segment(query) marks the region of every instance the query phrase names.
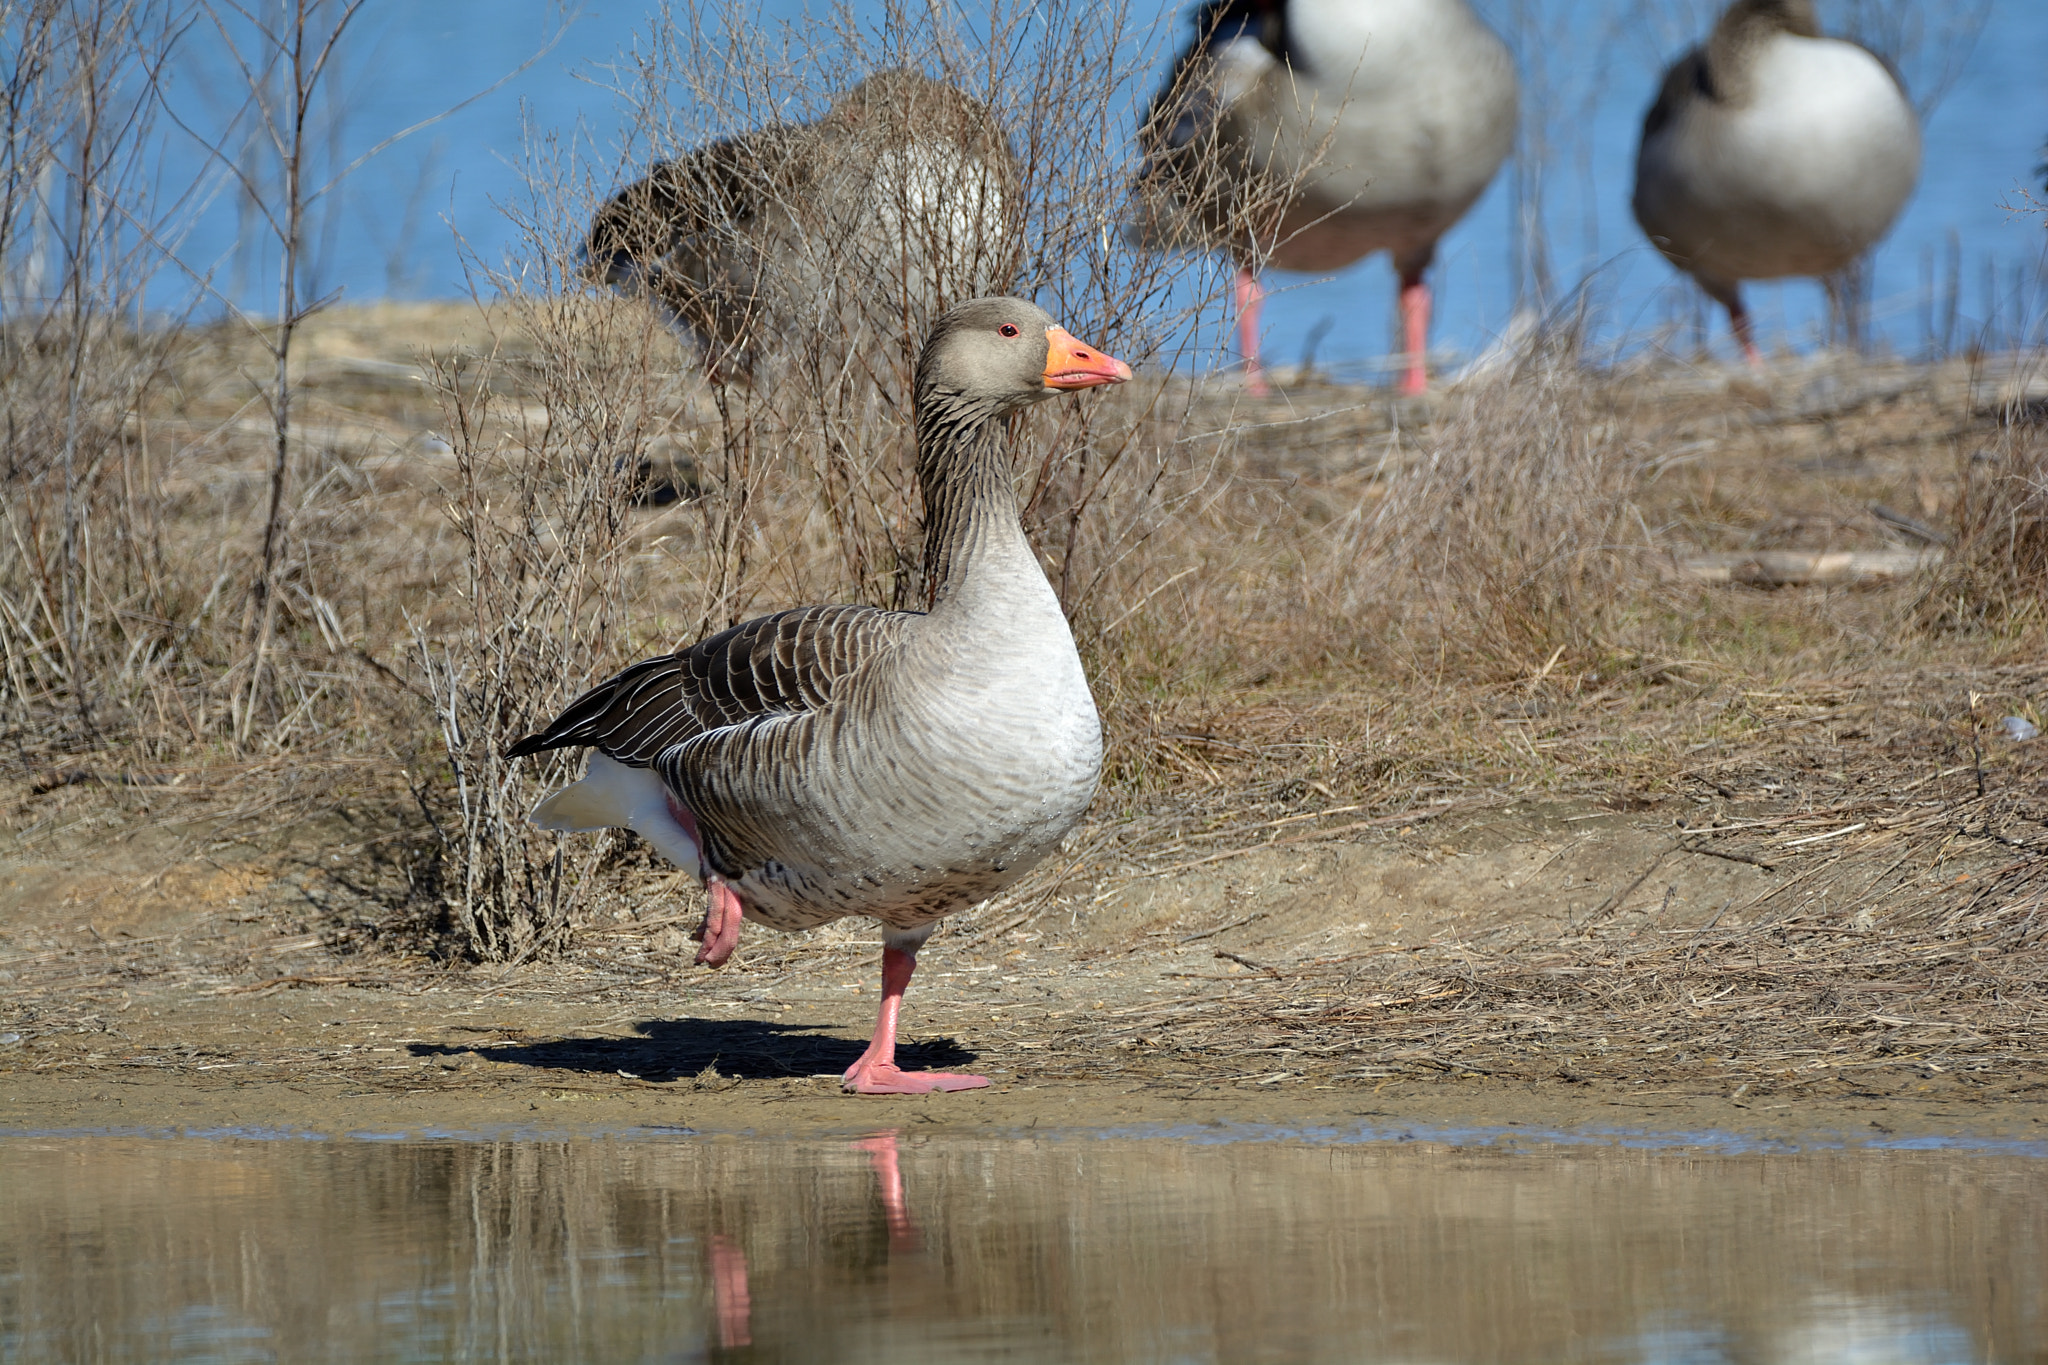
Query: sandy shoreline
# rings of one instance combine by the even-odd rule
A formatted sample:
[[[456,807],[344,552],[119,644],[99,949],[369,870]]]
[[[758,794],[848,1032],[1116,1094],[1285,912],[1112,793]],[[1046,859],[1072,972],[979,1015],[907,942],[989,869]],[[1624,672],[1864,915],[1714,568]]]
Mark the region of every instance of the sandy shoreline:
[[[666,1129],[764,1139],[847,1136],[895,1128],[933,1137],[1058,1132],[1079,1136],[1137,1130],[1171,1136],[1249,1136],[1453,1142],[1650,1141],[1658,1145],[1883,1147],[1934,1144],[2048,1155],[2048,1104],[1902,1097],[1752,1104],[1669,1089],[1561,1095],[1526,1086],[1405,1086],[1376,1094],[1287,1096],[1248,1101],[1230,1093],[1202,1096],[1138,1093],[1100,1085],[1003,1085],[970,1097],[910,1098],[882,1103],[838,1095],[827,1081],[746,1082],[731,1092],[669,1094],[661,1085],[617,1090],[514,1083],[366,1095],[347,1082],[263,1083],[14,1077],[0,1106],[0,1135],[118,1133],[169,1136],[465,1137],[518,1139]]]

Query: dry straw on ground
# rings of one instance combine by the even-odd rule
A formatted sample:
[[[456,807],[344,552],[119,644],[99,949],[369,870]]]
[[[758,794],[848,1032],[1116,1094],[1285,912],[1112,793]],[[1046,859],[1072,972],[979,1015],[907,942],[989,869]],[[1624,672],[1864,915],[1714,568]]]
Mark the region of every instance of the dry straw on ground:
[[[1705,793],[1670,825],[1667,841],[1563,922],[1509,915],[1467,934],[1255,967],[1234,980],[1228,1000],[1162,1001],[1103,1018],[1084,1041],[1120,1054],[1119,1071],[1196,1079],[1233,1056],[1262,1076],[1281,1068],[1299,1080],[1375,1080],[1434,1072],[1530,1080],[1654,1081],[1776,1093],[1844,1093],[1897,1086],[1896,1074],[1961,1072],[2019,1094],[2047,1060],[2048,868],[2039,831],[2048,820],[2048,772],[2039,756],[1990,756],[1941,716],[1941,681],[1911,675],[1787,693],[1756,707],[1788,735],[1673,774],[1677,793]],[[1773,874],[1712,912],[1671,910],[1681,864],[1719,859]],[[1778,786],[1773,776],[1802,782],[1796,809],[1713,800],[1718,793]],[[2048,680],[2039,668],[1970,681],[2036,691]],[[1949,766],[1921,772],[1919,758],[1946,747]]]

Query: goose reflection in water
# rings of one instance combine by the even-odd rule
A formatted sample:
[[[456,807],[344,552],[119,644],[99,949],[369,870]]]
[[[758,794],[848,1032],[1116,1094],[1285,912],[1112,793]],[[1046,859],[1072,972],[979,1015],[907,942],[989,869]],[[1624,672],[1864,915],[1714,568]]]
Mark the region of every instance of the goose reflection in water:
[[[921,1250],[922,1244],[918,1228],[910,1216],[904,1195],[904,1184],[899,1162],[898,1130],[886,1130],[851,1144],[855,1149],[867,1153],[877,1179],[879,1193],[889,1233],[890,1254],[909,1254]]]
[[[745,1251],[737,1241],[719,1232],[708,1237],[707,1250],[720,1349],[728,1352],[752,1345],[752,1299]],[[899,1131],[892,1128],[850,1143],[851,1149],[868,1155],[888,1232],[889,1255],[912,1255],[922,1250],[922,1238],[905,1199],[898,1143]]]
[[[1584,1358],[1622,1365],[1973,1365],[1986,1357],[1954,1315],[1955,1304],[1940,1293],[1893,1295],[1824,1292],[1795,1297],[1752,1318],[1683,1312],[1645,1315],[1641,1329],[1612,1337]],[[778,1279],[768,1295],[768,1341],[755,1347],[747,1256],[735,1238],[715,1233],[707,1241],[717,1346],[700,1357],[713,1360],[814,1359],[825,1338],[856,1327],[855,1321],[835,1313],[836,1327],[828,1327],[815,1316],[816,1303],[788,1299],[791,1282]],[[833,1200],[856,1244],[865,1244],[860,1281],[873,1286],[872,1276],[926,1275],[925,1237],[910,1209],[900,1151],[900,1130],[889,1129],[852,1141],[847,1149],[866,1155],[887,1238],[881,1255],[871,1206],[858,1198]],[[931,1329],[951,1317],[946,1300],[893,1301],[881,1314],[901,1328],[918,1321]],[[1302,1358],[1409,1362],[1413,1357],[1359,1340],[1360,1355],[1325,1352],[1334,1341],[1293,1340],[1310,1352]],[[943,1346],[896,1338],[905,1361],[950,1359]],[[803,1270],[785,1246],[769,1276]],[[1199,1329],[1194,1321],[1153,1324],[1171,1337]],[[1030,1333],[1018,1340],[997,1337],[1032,1360]],[[1446,1362],[1486,1358],[1478,1354],[1430,1356]],[[1289,1338],[1276,1321],[1267,1321],[1276,1341]],[[1198,1350],[1190,1359],[1231,1359]],[[943,1207],[943,1194],[927,1189],[927,1195]],[[932,1235],[944,1243],[949,1230],[941,1226]],[[935,1260],[944,1265],[952,1260],[943,1249]],[[840,1279],[834,1292],[845,1294],[849,1284]]]
[[[722,1234],[713,1234],[709,1239],[708,1250],[716,1316],[721,1348],[728,1350],[751,1345],[751,1302],[745,1253],[737,1243]]]
[[[1595,1365],[2007,1365],[2044,1360],[2043,1155],[1831,1149],[1761,1154],[1589,1144],[1550,1151],[1430,1142],[1357,1144],[1151,1136],[931,1134],[905,1129],[791,1140],[666,1133],[401,1142],[166,1139],[100,1136],[0,1139],[0,1361],[568,1361],[1211,1362],[1591,1362]]]

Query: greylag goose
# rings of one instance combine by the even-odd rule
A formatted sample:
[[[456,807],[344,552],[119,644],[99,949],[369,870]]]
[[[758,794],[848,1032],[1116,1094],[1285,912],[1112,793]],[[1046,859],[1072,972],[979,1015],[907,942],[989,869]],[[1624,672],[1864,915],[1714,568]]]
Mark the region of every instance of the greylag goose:
[[[1828,275],[1850,264],[1888,230],[1913,190],[1922,157],[1918,118],[1892,71],[1856,43],[1822,37],[1811,0],[1737,0],[1722,15],[1708,39],[1669,67],[1643,123],[1632,204],[1636,219],[1656,247],[1724,307],[1748,362],[1761,364],[1739,288],[1742,280]]]
[[[646,177],[615,193],[596,213],[584,244],[584,271],[591,280],[628,292],[645,290],[673,327],[702,344],[712,376],[750,375],[765,348],[793,334],[838,333],[849,348],[861,346],[863,332],[902,330],[920,338],[947,305],[1007,287],[1018,267],[1018,170],[1003,133],[986,105],[912,70],[876,73],[842,97],[814,124],[774,124],[653,165]]]
[[[1336,271],[1380,249],[1390,252],[1398,276],[1405,393],[1424,391],[1431,294],[1424,278],[1440,237],[1466,213],[1498,171],[1512,144],[1517,123],[1518,84],[1509,51],[1464,0],[1210,0],[1197,13],[1197,38],[1179,58],[1139,133],[1145,161],[1138,178],[1133,243],[1156,251],[1190,247],[1227,251],[1235,259],[1239,339],[1253,391],[1265,392],[1259,361],[1260,265],[1310,272]]]
[[[540,802],[531,819],[548,830],[629,827],[705,884],[709,900],[697,962],[717,966],[733,952],[743,918],[789,932],[860,914],[883,924],[883,997],[870,1047],[844,1075],[845,1089],[862,1093],[920,1093],[985,1086],[985,1077],[900,1072],[894,1059],[898,1012],[919,949],[939,919],[1005,888],[1053,849],[1091,803],[1103,755],[1099,720],[1065,616],[1021,528],[1004,438],[1006,417],[1055,394],[1127,381],[1130,367],[1077,341],[1031,302],[992,297],[956,306],[939,320],[920,354],[915,383],[918,473],[925,504],[927,613],[856,606],[811,606],[751,620],[674,654],[638,662],[575,700],[544,730],[510,747],[511,758],[578,744],[593,749],[585,778]]]

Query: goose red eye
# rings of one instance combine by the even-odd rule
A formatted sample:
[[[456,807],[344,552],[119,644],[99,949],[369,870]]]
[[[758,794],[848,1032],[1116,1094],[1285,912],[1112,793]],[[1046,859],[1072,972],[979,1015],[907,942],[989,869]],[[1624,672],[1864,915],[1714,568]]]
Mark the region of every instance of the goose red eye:
[[[1013,324],[1002,324],[999,328],[1000,335],[1007,337],[1015,337],[1019,335],[1019,328]]]

